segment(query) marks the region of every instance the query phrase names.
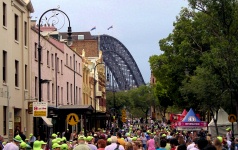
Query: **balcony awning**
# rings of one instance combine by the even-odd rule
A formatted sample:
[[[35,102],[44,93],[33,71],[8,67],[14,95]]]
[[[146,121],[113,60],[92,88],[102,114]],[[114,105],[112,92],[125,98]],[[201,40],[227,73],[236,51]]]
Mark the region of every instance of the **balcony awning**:
[[[59,111],[60,110],[70,109],[73,110],[71,109],[85,110],[94,110],[92,106],[90,105],[62,105],[58,106]]]
[[[49,127],[53,127],[53,125],[50,120],[46,117],[41,117],[44,121],[47,126]]]

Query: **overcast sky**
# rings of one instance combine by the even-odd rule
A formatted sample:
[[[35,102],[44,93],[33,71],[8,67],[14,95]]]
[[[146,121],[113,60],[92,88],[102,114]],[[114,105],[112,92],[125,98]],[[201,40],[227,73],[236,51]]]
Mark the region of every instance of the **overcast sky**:
[[[116,38],[124,44],[136,61],[146,83],[149,83],[150,75],[149,57],[156,54],[161,54],[160,48],[158,43],[160,39],[167,37],[169,33],[171,33],[173,29],[173,23],[178,15],[182,7],[187,7],[187,0],[31,0],[35,11],[32,15],[32,19],[38,19],[46,10],[60,6],[60,9],[68,15],[70,19],[73,32],[79,32],[88,31],[96,25],[96,30],[91,31],[91,35],[103,34],[107,34]],[[67,28],[63,28],[59,31],[66,32]],[[112,25],[114,26],[109,30],[106,29]]]

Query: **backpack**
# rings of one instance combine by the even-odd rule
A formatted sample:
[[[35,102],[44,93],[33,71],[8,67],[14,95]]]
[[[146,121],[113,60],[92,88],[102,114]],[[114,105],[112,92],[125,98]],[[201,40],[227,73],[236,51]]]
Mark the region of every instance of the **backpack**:
[[[119,150],[119,144],[117,144],[117,147],[113,150]]]

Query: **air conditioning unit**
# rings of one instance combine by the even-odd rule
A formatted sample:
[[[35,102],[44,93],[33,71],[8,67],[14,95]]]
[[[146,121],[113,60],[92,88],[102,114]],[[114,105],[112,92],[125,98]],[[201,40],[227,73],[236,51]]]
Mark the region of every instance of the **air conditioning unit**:
[[[102,91],[97,91],[96,93],[96,97],[102,97]]]

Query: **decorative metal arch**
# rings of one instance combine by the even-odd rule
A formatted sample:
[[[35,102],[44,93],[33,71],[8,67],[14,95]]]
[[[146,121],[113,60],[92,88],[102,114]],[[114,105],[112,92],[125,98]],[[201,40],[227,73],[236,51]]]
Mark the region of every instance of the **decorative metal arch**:
[[[99,36],[100,44],[100,50],[102,50],[103,54],[103,59],[106,66],[107,75],[109,80],[109,84],[107,88],[107,89],[112,90],[116,89],[121,90],[127,90],[131,88],[137,87],[141,85],[145,84],[144,80],[140,71],[134,59],[126,47],[117,39],[111,36],[107,35],[101,35]]]

